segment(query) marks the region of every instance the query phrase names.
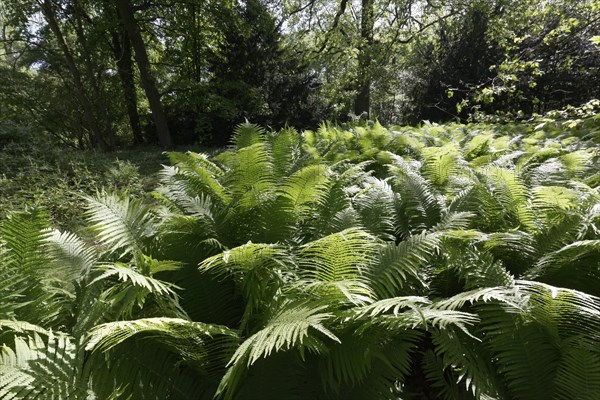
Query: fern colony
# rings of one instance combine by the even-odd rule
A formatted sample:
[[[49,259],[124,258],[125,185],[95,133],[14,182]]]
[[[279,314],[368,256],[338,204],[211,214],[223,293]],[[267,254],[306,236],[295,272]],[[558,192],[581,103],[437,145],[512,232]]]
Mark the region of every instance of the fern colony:
[[[597,125],[573,132],[539,127],[429,125],[419,128],[354,127],[348,130],[330,126],[301,134],[291,129],[271,134],[249,124],[238,127],[232,147],[214,158],[194,153],[170,153],[171,165],[164,167],[153,204],[104,191],[88,201],[87,214],[98,241],[90,245],[73,234],[50,230],[41,212],[12,214],[0,230],[0,399],[432,399],[598,399],[600,395],[600,175],[598,168]]]

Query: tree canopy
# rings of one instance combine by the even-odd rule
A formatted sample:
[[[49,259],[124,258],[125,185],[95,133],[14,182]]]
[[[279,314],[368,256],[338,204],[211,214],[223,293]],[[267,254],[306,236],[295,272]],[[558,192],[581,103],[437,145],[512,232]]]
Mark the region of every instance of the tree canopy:
[[[381,0],[276,0],[208,1],[204,0],[144,1],[5,0],[0,7],[0,72],[4,88],[0,98],[1,119],[37,126],[65,143],[82,148],[113,149],[129,143],[159,143],[164,147],[187,143],[224,144],[235,125],[247,120],[276,128],[288,125],[312,129],[325,119],[343,122],[354,116],[393,122],[466,120],[489,115],[510,119],[525,118],[569,105],[577,106],[598,97],[600,56],[597,33],[600,29],[600,6],[598,0],[545,1]]]

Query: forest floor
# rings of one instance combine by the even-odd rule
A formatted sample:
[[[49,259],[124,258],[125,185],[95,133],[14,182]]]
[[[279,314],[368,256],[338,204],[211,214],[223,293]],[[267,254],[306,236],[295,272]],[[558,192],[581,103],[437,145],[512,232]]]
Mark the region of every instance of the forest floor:
[[[49,145],[45,146],[25,141],[2,143],[0,140],[0,222],[4,219],[8,213],[38,207],[42,208],[49,215],[53,225],[62,230],[78,231],[84,224],[84,200],[82,196],[93,195],[98,191],[119,189],[135,195],[147,195],[155,187],[158,178],[157,174],[162,168],[162,164],[168,164],[168,157],[160,147],[146,146],[104,153],[95,151],[84,151]],[[189,148],[176,148],[176,151],[209,151],[212,149]]]

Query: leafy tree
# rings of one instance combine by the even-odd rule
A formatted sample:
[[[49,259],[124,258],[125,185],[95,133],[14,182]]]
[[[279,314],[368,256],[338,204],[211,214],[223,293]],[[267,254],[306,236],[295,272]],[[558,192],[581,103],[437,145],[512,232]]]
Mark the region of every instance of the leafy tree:
[[[144,142],[144,139],[139,115],[136,88],[135,76],[132,59],[132,48],[130,39],[122,24],[118,24],[118,26],[113,28],[111,32],[111,42],[115,60],[122,87],[129,120],[135,144],[140,144]],[[105,7],[106,16],[111,16],[113,20],[121,21],[114,9],[109,5]]]
[[[430,66],[423,64],[417,67],[417,71],[430,70],[425,90],[421,83],[415,84],[417,117],[440,121],[480,113],[505,115],[509,118],[520,118],[561,108],[571,104],[576,106],[598,97],[595,71],[598,67],[598,54],[591,39],[598,26],[597,12],[599,5],[594,1],[554,2],[533,1],[517,3],[501,1],[491,2],[474,2],[465,14],[440,25],[440,29],[435,38],[425,38],[424,42],[417,45],[418,53]]]
[[[21,80],[14,82],[22,88],[15,92],[11,100],[18,103],[26,102],[30,111],[25,115],[10,116],[12,120],[43,127],[62,142],[80,147],[114,148],[117,144],[121,113],[120,109],[118,81],[110,72],[111,51],[105,33],[106,23],[97,17],[99,11],[94,4],[83,2],[51,2],[15,2],[3,16],[4,40],[13,50],[4,59],[13,72],[13,77],[22,76]]]
[[[283,22],[293,31],[292,36],[298,38],[291,45],[292,49],[303,52],[307,58],[312,60],[315,69],[323,72],[325,82],[335,82],[335,87],[327,87],[328,100],[336,104],[338,116],[349,113],[370,115],[372,109],[382,110],[376,116],[390,114],[387,110],[390,106],[395,106],[398,87],[386,85],[388,81],[397,79],[399,61],[404,54],[409,43],[438,23],[460,11],[464,6],[459,2],[381,1],[366,0],[358,2],[345,0],[338,2],[321,1],[297,2],[285,2],[281,11]],[[310,45],[304,46],[307,41]]]
[[[3,119],[39,126],[66,145],[112,149],[127,143],[160,142],[164,145],[197,143],[225,144],[236,125],[247,119],[278,130],[288,124],[314,130],[323,119],[347,120],[348,114],[392,123],[464,119],[484,113],[502,116],[507,120],[527,117],[571,104],[577,106],[597,97],[598,46],[594,43],[598,22],[597,0],[556,1],[477,1],[367,0],[243,1],[99,2],[64,0],[5,1],[0,15],[3,53],[0,72],[8,85],[2,96]]]
[[[456,109],[463,100],[468,99],[474,88],[483,80],[495,77],[489,68],[502,61],[502,53],[497,44],[489,40],[489,26],[496,13],[501,13],[507,5],[502,2],[472,2],[470,7],[450,18],[440,22],[431,35],[419,37],[415,41],[412,52],[408,57],[408,63],[416,62],[415,71],[423,75],[422,79],[414,82],[410,88],[412,100],[406,106],[405,113],[411,116],[413,122],[421,120],[439,121],[468,117],[468,108]]]
[[[130,0],[118,0],[116,5],[122,25],[127,33],[128,38],[134,50],[135,59],[139,69],[141,82],[152,111],[152,115],[155,123],[158,136],[161,146],[167,148],[171,148],[173,144],[166,117],[164,113],[160,99],[160,95],[157,89],[151,69],[151,67],[144,41],[141,35],[139,27],[135,19],[134,10],[131,4]]]
[[[224,144],[229,140],[231,132],[237,124],[249,120],[278,129],[288,124],[300,127],[315,127],[326,115],[316,96],[319,82],[297,55],[285,52],[282,46],[283,36],[274,19],[262,2],[253,0],[242,2],[223,2],[206,4],[184,3],[159,9],[165,14],[176,12],[171,18],[165,18],[165,31],[169,33],[160,62],[165,66],[163,78],[167,81],[165,101],[170,121],[177,129],[180,142],[191,143],[200,140],[205,143]],[[195,36],[189,36],[190,31],[195,32]]]

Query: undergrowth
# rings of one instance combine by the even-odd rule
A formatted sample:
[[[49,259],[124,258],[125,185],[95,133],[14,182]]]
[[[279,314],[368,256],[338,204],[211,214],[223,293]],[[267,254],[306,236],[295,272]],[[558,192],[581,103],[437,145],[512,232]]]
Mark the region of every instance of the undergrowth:
[[[43,135],[28,128],[2,122],[0,126],[0,220],[4,219],[12,210],[20,211],[35,208],[43,208],[49,216],[53,225],[60,229],[77,230],[84,225],[84,202],[81,196],[94,194],[101,189],[121,190],[137,196],[142,196],[156,185],[156,173],[168,159],[158,147],[143,147],[107,153],[92,151],[83,151],[56,145]]]

